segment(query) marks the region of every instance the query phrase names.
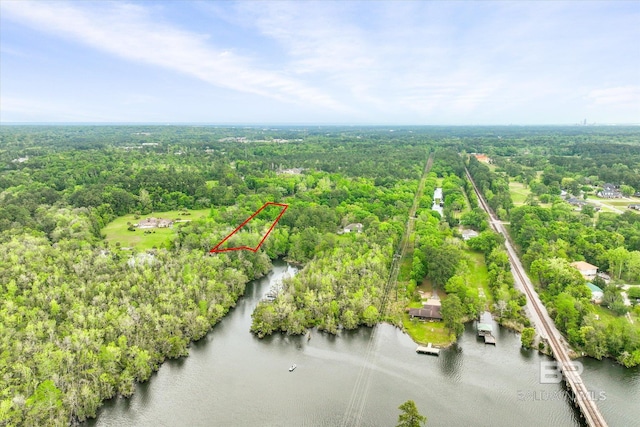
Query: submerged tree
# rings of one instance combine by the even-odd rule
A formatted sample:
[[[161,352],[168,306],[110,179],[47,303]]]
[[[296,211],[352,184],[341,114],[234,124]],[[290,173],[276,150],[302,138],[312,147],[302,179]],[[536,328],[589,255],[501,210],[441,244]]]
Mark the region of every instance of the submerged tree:
[[[398,422],[396,427],[418,427],[426,424],[427,418],[419,413],[415,403],[413,400],[408,400],[402,404],[397,408],[402,411],[398,418]]]

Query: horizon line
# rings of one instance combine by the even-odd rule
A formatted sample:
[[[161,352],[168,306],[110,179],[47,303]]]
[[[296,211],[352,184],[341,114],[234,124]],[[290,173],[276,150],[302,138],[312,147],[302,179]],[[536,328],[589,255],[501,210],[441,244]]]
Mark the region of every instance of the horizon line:
[[[388,127],[392,126],[399,127],[511,127],[565,126],[578,127],[621,126],[640,126],[640,122],[632,122],[628,123],[622,122],[590,123],[584,124],[579,122],[573,123],[537,123],[533,124],[513,123],[487,124],[419,124],[381,123],[377,124],[373,123],[349,123],[327,122],[221,122],[167,122],[163,121],[151,122],[139,121],[125,122],[91,121],[71,122],[54,121],[50,122],[42,121],[28,121],[6,122],[0,121],[0,126],[113,126],[221,126],[225,127],[232,126],[244,126],[248,127],[269,126],[279,126],[300,127],[307,126],[330,127]]]

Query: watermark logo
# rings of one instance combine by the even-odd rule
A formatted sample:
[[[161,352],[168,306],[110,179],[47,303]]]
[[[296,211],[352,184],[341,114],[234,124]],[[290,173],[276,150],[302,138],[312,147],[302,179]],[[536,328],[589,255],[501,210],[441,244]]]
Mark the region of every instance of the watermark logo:
[[[547,401],[570,400],[574,398],[572,393],[565,390],[555,390],[551,391],[545,390],[518,390],[517,395],[517,399],[520,401]],[[606,391],[588,391],[586,394],[580,393],[575,397],[578,400],[601,401],[606,400]]]
[[[540,364],[540,371],[539,382],[542,384],[556,384],[562,382],[563,378],[563,371],[574,371],[578,376],[582,374],[584,368],[582,363],[578,361],[572,361],[564,364],[556,361],[542,361]]]
[[[578,390],[575,395],[571,390],[518,390],[518,400],[523,401],[536,401],[573,400],[578,400],[601,401],[606,400],[606,392],[589,390],[583,391]],[[560,384],[570,372],[576,375],[577,380],[584,370],[584,365],[578,361],[572,361],[567,363],[563,363],[555,361],[540,361],[539,384]]]

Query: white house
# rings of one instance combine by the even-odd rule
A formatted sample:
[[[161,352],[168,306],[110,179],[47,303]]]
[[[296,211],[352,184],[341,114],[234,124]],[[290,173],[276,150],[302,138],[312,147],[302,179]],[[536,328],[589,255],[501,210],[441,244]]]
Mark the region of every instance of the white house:
[[[363,224],[359,223],[348,224],[343,230],[343,233],[357,232],[358,233],[362,232],[363,226]]]
[[[620,192],[614,184],[607,183],[603,185],[603,189],[597,193],[598,196],[604,198],[621,198],[622,196],[621,192]]]
[[[173,226],[173,221],[167,219],[151,217],[142,220],[138,222],[135,226],[140,229],[159,228],[167,228]]]

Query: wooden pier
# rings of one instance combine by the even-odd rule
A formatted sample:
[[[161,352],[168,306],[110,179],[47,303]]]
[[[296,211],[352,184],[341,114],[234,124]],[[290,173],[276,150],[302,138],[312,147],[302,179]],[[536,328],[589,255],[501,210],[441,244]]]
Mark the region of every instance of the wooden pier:
[[[429,354],[438,356],[440,351],[440,349],[435,347],[434,348],[430,342],[426,347],[424,346],[418,346],[416,350],[417,353],[424,354]]]

